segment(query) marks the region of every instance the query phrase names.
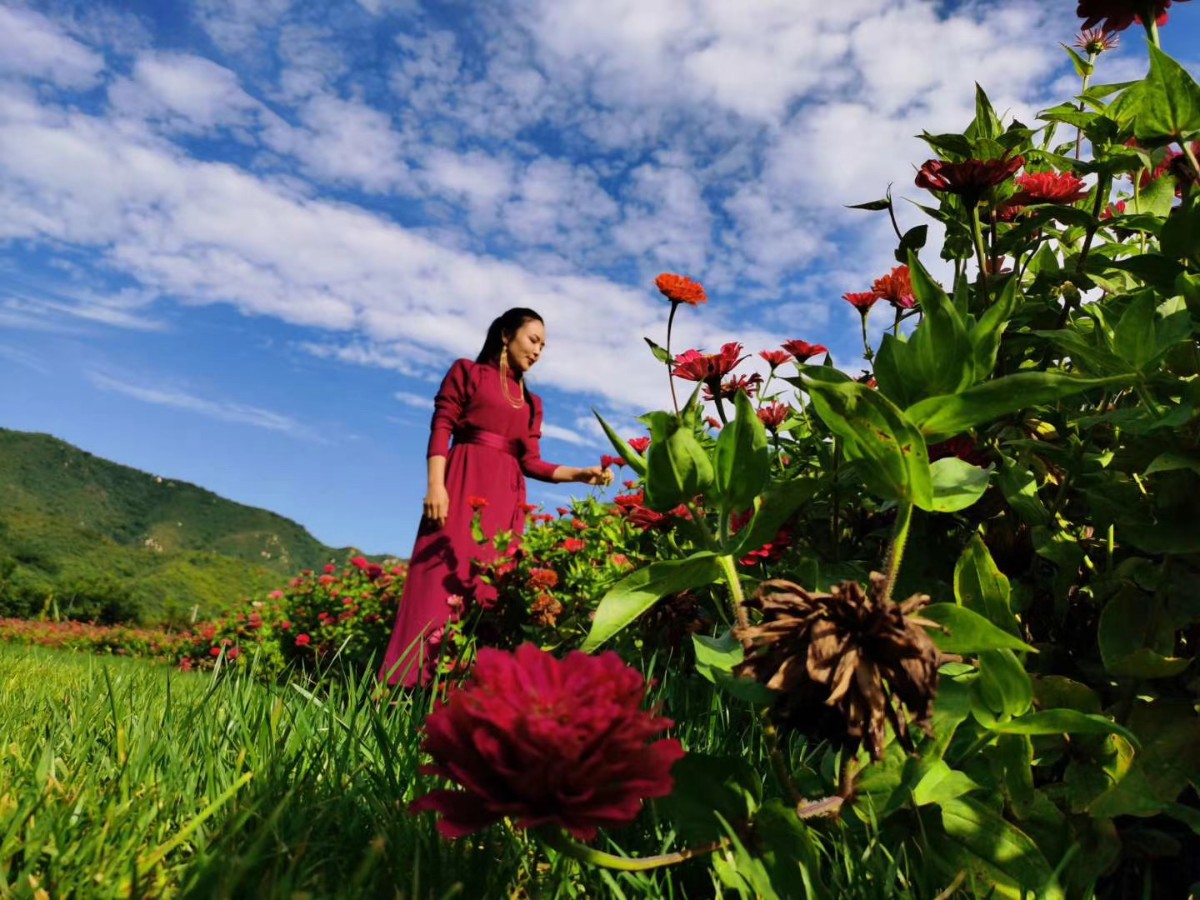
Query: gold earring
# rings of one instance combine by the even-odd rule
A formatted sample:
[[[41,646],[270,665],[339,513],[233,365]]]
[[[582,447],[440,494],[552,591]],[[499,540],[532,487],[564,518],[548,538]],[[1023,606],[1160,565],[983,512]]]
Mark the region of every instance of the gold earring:
[[[524,394],[523,389],[521,395],[515,402],[510,393],[508,382],[509,365],[508,360],[508,349],[506,343],[502,348],[499,367],[500,371],[500,381],[501,391],[506,401],[514,408],[521,408],[524,404]]]

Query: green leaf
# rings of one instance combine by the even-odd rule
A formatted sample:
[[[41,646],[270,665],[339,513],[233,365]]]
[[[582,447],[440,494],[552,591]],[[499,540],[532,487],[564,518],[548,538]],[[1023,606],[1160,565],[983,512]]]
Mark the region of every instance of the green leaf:
[[[725,511],[740,512],[749,508],[766,484],[770,474],[770,461],[766,431],[746,392],[738,391],[734,400],[735,418],[721,430],[716,446],[714,461],[714,488]]]
[[[591,629],[581,648],[586,652],[593,651],[640,616],[664,596],[711,583],[721,575],[721,569],[715,554],[705,551],[681,560],[671,560],[655,562],[630,574],[613,586],[601,599],[596,609]]]
[[[1054,372],[1020,372],[982,383],[957,393],[931,397],[910,406],[905,412],[908,420],[915,424],[929,442],[940,442],[1001,417],[1026,409],[1055,402],[1085,390],[1132,381],[1132,376],[1122,375],[1100,378],[1079,378]]]
[[[924,247],[927,241],[928,231],[928,225],[920,225],[911,228],[902,235],[899,245],[895,253],[895,257],[898,262],[908,263],[908,255]]]
[[[1033,700],[1033,689],[1031,680],[1011,649],[983,650],[979,654],[980,675],[971,685],[977,697],[991,714],[981,717],[985,725],[994,719],[1020,715],[1029,709]]]
[[[1176,185],[1174,177],[1165,172],[1144,188],[1139,190],[1127,200],[1127,215],[1150,215],[1161,220],[1169,214],[1174,203]]]
[[[976,116],[966,132],[969,137],[996,140],[1003,132],[1002,125],[982,87],[977,82],[976,87]]]
[[[1081,78],[1090,78],[1094,71],[1095,65],[1083,57],[1072,48],[1065,44],[1060,44],[1067,53],[1071,60],[1077,74]]]
[[[674,789],[669,797],[655,802],[656,808],[661,811],[686,841],[698,843],[716,840],[724,836],[723,819],[730,824],[739,825],[747,821],[757,806],[761,793],[761,779],[745,759],[737,756],[711,756],[699,753],[689,753],[672,766]]]
[[[932,503],[928,510],[938,512],[956,512],[970,507],[982,497],[987,488],[992,469],[978,467],[956,457],[946,457],[932,463],[930,467],[933,490]]]
[[[994,732],[1005,734],[1038,735],[1069,734],[1118,734],[1136,747],[1140,746],[1136,736],[1126,728],[1101,715],[1084,713],[1074,709],[1061,708],[1031,712],[1013,719],[988,726]]]
[[[1145,595],[1135,588],[1127,586],[1106,602],[1100,617],[1097,636],[1101,657],[1107,673],[1120,677],[1151,678],[1173,677],[1186,669],[1191,659],[1166,656],[1175,648],[1175,630],[1172,624],[1162,612],[1156,599]]]
[[[1162,228],[1160,240],[1160,249],[1163,254],[1174,259],[1187,260],[1200,267],[1200,201],[1193,196],[1189,204],[1181,206],[1168,216]]]
[[[1155,296],[1148,292],[1144,292],[1135,297],[1119,320],[1114,332],[1114,349],[1119,356],[1139,370],[1156,355],[1156,344],[1155,327],[1156,309]]]
[[[981,536],[975,534],[956,563],[954,574],[954,591],[958,604],[983,616],[995,625],[1012,634],[1019,634],[1018,622],[1010,607],[1010,586],[1008,578],[999,570]]]
[[[1050,520],[1050,513],[1038,495],[1037,482],[1030,469],[1021,467],[1012,457],[1004,456],[1001,468],[997,476],[997,483],[1010,507],[1024,523],[1031,525],[1046,525]]]
[[[878,392],[830,368],[804,366],[796,382],[809,393],[817,413],[828,427],[843,440],[847,458],[861,463],[861,473],[869,489],[885,499],[907,500],[926,510],[932,504],[932,482],[926,446],[919,432],[900,410]]]
[[[825,480],[816,478],[802,478],[796,480],[773,484],[756,502],[756,510],[751,521],[735,536],[736,544],[730,552],[733,557],[741,557],[773,540],[779,531],[792,517],[800,507],[812,499]]]
[[[989,377],[994,369],[1002,336],[1018,304],[1018,278],[1009,278],[996,301],[983,313],[978,322],[969,332],[968,339],[973,355],[975,381]]]
[[[654,356],[658,361],[669,365],[672,361],[671,355],[667,350],[648,338],[644,337],[643,339],[649,347]]]
[[[593,413],[617,453],[639,477],[644,477],[646,473],[646,463],[644,458],[638,453],[622,438],[613,429],[594,408]]]
[[[919,806],[949,801],[981,788],[979,785],[963,772],[953,769],[943,760],[937,760],[913,790],[913,801]]]
[[[645,499],[647,507],[658,512],[666,512],[685,502],[689,502],[709,488],[714,476],[712,463],[708,454],[700,444],[694,431],[674,416],[669,416],[665,424],[653,423],[651,427],[653,433],[652,442],[646,454]]]
[[[880,211],[889,209],[892,205],[890,200],[886,199],[875,200],[859,204],[849,205],[845,208],[873,211]]]
[[[1021,640],[997,627],[985,618],[970,610],[952,603],[937,603],[925,607],[918,615],[943,627],[946,631],[930,630],[930,636],[943,652],[957,654],[973,654],[992,649],[1008,649],[1032,652],[1037,652]]]
[[[991,884],[998,896],[1024,899],[1030,895],[1041,900],[1064,900],[1064,895],[1047,860],[1029,836],[981,802],[968,797],[961,797],[940,803],[942,823],[946,833],[967,855],[953,854],[955,858],[943,861],[956,866],[964,866]],[[975,860],[984,865],[971,865]]]
[[[799,819],[794,809],[786,806],[778,798],[765,802],[754,818],[754,832],[758,845],[759,858],[769,872],[772,888],[782,897],[820,897],[820,857],[810,831]]]
[[[924,318],[909,340],[909,368],[916,371],[905,373],[907,378],[915,378],[922,394],[931,395],[951,393],[973,384],[975,380],[974,353],[963,322],[946,292],[933,280],[914,252],[908,251],[908,262],[914,295],[919,303]]]
[[[697,668],[706,679],[712,680],[706,672],[714,670],[729,672],[744,660],[744,651],[742,645],[734,636],[731,630],[719,636],[715,637],[694,634],[692,638]]]
[[[1140,108],[1134,120],[1134,135],[1143,145],[1178,141],[1200,130],[1200,87],[1186,69],[1152,43],[1149,47],[1150,55],[1150,71],[1143,83]]]

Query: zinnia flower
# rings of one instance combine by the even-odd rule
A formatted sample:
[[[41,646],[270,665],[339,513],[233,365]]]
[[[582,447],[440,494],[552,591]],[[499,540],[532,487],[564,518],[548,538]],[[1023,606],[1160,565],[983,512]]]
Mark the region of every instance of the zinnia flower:
[[[306,647],[310,645],[311,641],[310,635],[303,633],[296,636],[295,641],[295,645],[299,647]]]
[[[468,497],[468,503],[472,510],[478,511],[488,507],[490,503],[488,499],[484,497],[472,495]]]
[[[1025,163],[1023,157],[1018,156],[1010,158],[1006,157],[987,161],[974,159],[959,163],[933,159],[926,161],[920,168],[915,180],[916,186],[935,191],[949,192],[960,195],[969,206],[974,206],[984,191],[1006,181]]]
[[[1104,52],[1115,49],[1119,44],[1119,35],[1111,34],[1102,28],[1084,29],[1077,37],[1075,43],[1076,47],[1083,50],[1089,55],[1096,56]]]
[[[434,811],[442,815],[437,827],[445,838],[463,837],[507,817],[523,828],[559,826],[581,840],[593,840],[599,828],[626,825],[638,815],[644,799],[668,796],[674,787],[669,770],[685,754],[677,739],[652,740],[674,722],[639,707],[646,693],[643,676],[610,651],[593,656],[576,651],[561,660],[527,643],[511,654],[491,648],[480,649],[473,673],[464,686],[450,688],[446,698],[425,721],[423,749],[434,759],[423,771],[450,779],[462,790],[436,790],[411,803],[409,812]]]
[[[772,402],[759,408],[757,412],[758,417],[765,427],[773,433],[777,432],[778,428],[790,415],[791,409],[788,405],[776,402]]]
[[[764,582],[746,606],[761,613],[759,624],[735,629],[735,635],[750,646],[737,674],[751,676],[780,694],[772,712],[782,726],[841,742],[852,751],[864,742],[875,761],[882,758],[886,739],[886,723],[890,722],[900,743],[911,752],[912,744],[901,706],[912,712],[916,726],[929,733],[941,654],[924,628],[938,626],[915,615],[930,599],[920,593],[899,604],[883,595],[883,576],[873,572],[871,595],[866,594],[858,583],[846,580],[826,593],[812,593],[789,581],[775,579]]]
[[[601,468],[609,468],[615,465],[619,467],[622,467],[626,465],[626,460],[622,457],[605,454],[601,456],[600,462]]]
[[[1023,205],[1033,203],[1073,204],[1087,196],[1088,190],[1083,180],[1069,173],[1048,172],[1020,175],[1015,181],[1019,189],[1007,202],[1014,205]]]
[[[747,376],[735,376],[721,383],[719,389],[719,395],[721,399],[733,401],[739,391],[744,391],[750,398],[754,397],[763,380],[757,372]],[[714,402],[718,394],[711,386],[706,384],[704,395],[704,399],[709,402]]]
[[[1122,31],[1135,22],[1142,22],[1139,13],[1148,6],[1144,0],[1079,0],[1076,15],[1085,20],[1081,25],[1085,30],[1103,22],[1101,29],[1107,32]],[[1167,20],[1167,9],[1171,6],[1172,0],[1150,0],[1150,9],[1156,20],[1156,24],[1163,25]],[[1176,2],[1187,2],[1187,0],[1176,0]]]
[[[785,350],[764,350],[759,353],[760,357],[767,361],[772,370],[785,363],[791,359],[791,354]]]
[[[574,538],[567,538],[559,544],[560,549],[564,550],[571,553],[575,553],[585,549],[586,543],[582,540]]]
[[[889,273],[875,280],[872,286],[872,291],[882,299],[889,301],[895,308],[906,310],[914,308],[917,302],[913,293],[910,271],[908,265],[902,265],[892,269]]]
[[[781,345],[785,351],[801,363],[807,362],[812,357],[829,352],[825,346],[818,344],[811,344],[802,340],[796,339],[787,341]]]
[[[701,284],[687,277],[670,273],[662,273],[656,279],[656,285],[660,292],[673,303],[685,303],[694,306],[707,301],[707,297]]]
[[[743,346],[735,341],[723,345],[717,354],[704,354],[694,349],[686,351],[675,358],[674,369],[675,376],[690,381],[707,383],[712,387],[716,385],[738,365],[746,356],[739,356]]]
[[[872,306],[882,298],[872,290],[865,292],[851,292],[843,295],[843,299],[857,309],[862,316],[866,316]]]
[[[547,568],[532,568],[529,573],[528,583],[531,588],[537,591],[543,591],[551,589],[557,586],[559,580],[558,574],[555,570]]]
[[[630,438],[627,442],[631,449],[640,454],[644,454],[650,445],[652,439],[643,436],[643,437]]]

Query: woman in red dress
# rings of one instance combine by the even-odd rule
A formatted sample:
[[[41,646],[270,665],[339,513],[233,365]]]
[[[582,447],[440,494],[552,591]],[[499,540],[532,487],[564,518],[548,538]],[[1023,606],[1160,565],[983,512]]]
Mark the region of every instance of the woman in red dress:
[[[525,476],[548,482],[609,483],[612,473],[598,466],[580,468],[550,464],[540,458],[539,443],[542,421],[542,402],[525,387],[523,374],[537,362],[545,346],[544,321],[534,310],[514,307],[496,319],[489,328],[483,348],[474,362],[461,358],[451,366],[436,395],[427,454],[428,481],[423,517],[410,561],[393,633],[379,672],[380,681],[411,687],[422,679],[431,636],[442,628],[451,616],[451,603],[494,600],[495,588],[475,579],[471,561],[490,561],[497,554],[490,544],[479,545],[472,536],[473,500],[483,499],[481,527],[488,537],[505,530],[520,534],[525,524]]]

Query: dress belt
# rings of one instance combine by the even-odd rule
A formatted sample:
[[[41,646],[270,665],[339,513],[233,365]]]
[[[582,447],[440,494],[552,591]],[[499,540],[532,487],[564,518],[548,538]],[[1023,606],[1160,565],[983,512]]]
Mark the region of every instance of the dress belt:
[[[518,438],[509,438],[497,433],[474,427],[466,427],[454,432],[454,444],[473,444],[487,447],[507,453],[512,456],[519,458],[523,455],[524,449],[523,442]]]

